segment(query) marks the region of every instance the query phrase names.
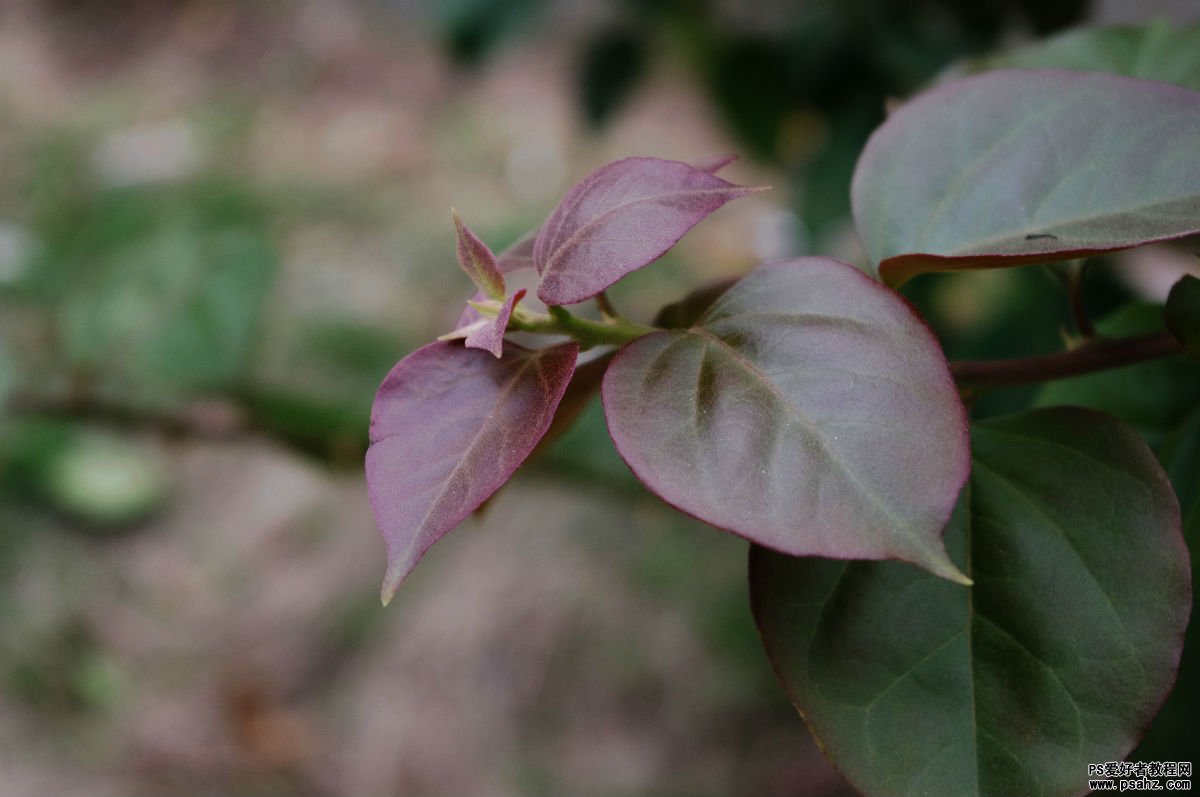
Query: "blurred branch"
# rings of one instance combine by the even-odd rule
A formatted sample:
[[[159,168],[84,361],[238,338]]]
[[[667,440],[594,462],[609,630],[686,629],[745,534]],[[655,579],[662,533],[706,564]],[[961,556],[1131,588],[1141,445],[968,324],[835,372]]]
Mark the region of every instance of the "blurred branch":
[[[260,439],[318,458],[330,464],[359,466],[365,447],[365,428],[360,441],[358,435],[307,436],[272,427],[257,419],[251,402],[225,397],[195,401],[180,409],[164,409],[106,399],[88,394],[61,396],[46,396],[19,392],[11,396],[4,409],[11,415],[47,417],[101,424],[129,431],[146,431],[173,439],[220,441]]]
[[[224,400],[211,400],[195,402],[182,410],[172,411],[111,401],[88,395],[74,395],[60,397],[18,393],[9,399],[6,409],[12,415],[35,415],[67,419],[92,421],[124,429],[152,431],[170,437],[210,439],[230,439],[258,432],[246,411],[234,403]]]
[[[1122,339],[1096,339],[1069,351],[1034,357],[992,361],[959,361],[951,363],[951,371],[960,388],[977,389],[1033,384],[1100,371],[1182,353],[1183,347],[1169,332],[1159,332],[1141,336]]]

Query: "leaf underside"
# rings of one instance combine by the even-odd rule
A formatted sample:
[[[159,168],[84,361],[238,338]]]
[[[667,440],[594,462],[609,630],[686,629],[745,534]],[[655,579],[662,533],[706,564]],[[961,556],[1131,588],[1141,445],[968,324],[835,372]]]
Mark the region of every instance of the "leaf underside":
[[[1161,83],[1113,75],[1055,70],[1001,70],[941,85],[903,105],[871,137],[856,168],[852,189],[854,217],[872,261],[890,285],[926,271],[990,268],[1061,260],[1180,237],[1200,231],[1200,93]]]
[[[533,351],[508,343],[500,360],[486,352],[446,341],[424,346],[399,362],[383,381],[373,406],[366,464],[370,502],[388,549],[388,565],[382,590],[385,603],[431,545],[455,527],[509,479],[546,432],[574,370],[579,345],[571,342]]]
[[[981,424],[973,430],[974,470],[946,536],[948,548],[976,582],[966,591],[901,563],[844,563],[787,557],[756,547],[751,554],[751,604],[775,671],[832,762],[866,795],[988,797],[1075,795],[1087,792],[1087,764],[1121,759],[1131,750],[1162,703],[1174,680],[1191,603],[1190,574],[1177,503],[1162,470],[1137,434],[1116,419],[1088,410],[1057,408]]]
[[[783,552],[846,558],[899,558],[915,562],[949,578],[962,578],[945,554],[940,536],[968,470],[965,414],[935,338],[903,300],[849,265],[825,258],[804,258],[763,265],[719,297],[691,329],[651,333],[620,349],[604,379],[602,394],[611,435],[619,452],[639,479],[670,504],[706,522]]]

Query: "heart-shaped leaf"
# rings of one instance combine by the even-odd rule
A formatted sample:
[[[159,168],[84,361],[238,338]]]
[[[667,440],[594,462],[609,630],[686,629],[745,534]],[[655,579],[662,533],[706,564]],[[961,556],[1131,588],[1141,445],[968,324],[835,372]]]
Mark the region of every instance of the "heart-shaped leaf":
[[[849,265],[825,258],[803,258],[763,265],[723,294],[691,329],[648,334],[620,349],[604,379],[602,392],[609,428],[617,448],[637,477],[667,502],[693,516],[780,551],[843,558],[901,558],[949,578],[963,578],[942,548],[941,534],[969,469],[965,414],[935,337],[901,298]]]
[[[381,595],[385,603],[427,550],[495,492],[523,462],[547,430],[574,369],[579,346],[572,342],[534,351],[509,343],[501,359],[454,343],[436,342],[411,353],[397,364],[382,382],[372,412],[366,467],[370,502],[388,549],[388,564]]]
[[[974,470],[947,535],[948,547],[976,583],[966,590],[900,563],[844,563],[787,557],[756,547],[750,556],[753,613],[778,676],[833,764],[865,795],[990,797],[1079,795],[1087,792],[1088,765],[1122,759],[1136,743],[1173,684],[1190,607],[1190,574],[1177,503],[1161,467],[1136,433],[1116,419],[1088,410],[1058,408],[980,424],[973,433]]]
[[[614,162],[599,168],[572,187],[541,228],[532,253],[541,278],[537,296],[549,306],[579,303],[600,293],[627,274],[655,261],[676,243],[687,231],[727,202],[757,190],[729,183],[705,170],[679,162],[639,156]],[[719,168],[723,163],[716,161],[706,168]]]
[[[1192,276],[1185,276],[1172,287],[1165,308],[1166,325],[1193,358],[1200,359],[1200,280]]]
[[[854,217],[869,254],[884,279],[892,285],[925,271],[1000,267],[1072,258],[1200,232],[1200,94],[1170,85],[1112,75],[1051,70],[1002,70],[944,84],[898,108],[870,139],[857,166],[852,188]]]

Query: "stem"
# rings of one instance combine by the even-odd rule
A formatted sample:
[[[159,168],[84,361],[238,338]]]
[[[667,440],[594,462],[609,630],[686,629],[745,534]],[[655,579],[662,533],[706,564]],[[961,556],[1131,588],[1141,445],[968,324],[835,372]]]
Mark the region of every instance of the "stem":
[[[245,409],[231,402],[223,401],[198,402],[192,406],[176,411],[106,400],[73,390],[69,395],[61,396],[18,393],[12,396],[3,409],[15,415],[31,415],[90,421],[124,429],[153,431],[168,437],[181,437],[220,440],[237,438],[255,430]]]
[[[1114,340],[1096,339],[1070,351],[1019,359],[993,361],[960,361],[951,363],[951,371],[960,388],[990,388],[1032,384],[1109,369],[1182,353],[1183,346],[1167,331],[1135,337]]]
[[[621,345],[658,329],[621,319],[594,321],[574,316],[562,307],[550,307],[548,315],[533,313],[518,308],[510,318],[509,329],[541,334],[566,335],[578,341],[583,349],[601,345]]]
[[[1096,331],[1085,309],[1083,295],[1083,285],[1087,270],[1087,262],[1076,260],[1070,264],[1067,280],[1067,290],[1073,319],[1077,330],[1084,338],[1089,340],[1096,337]]]
[[[605,292],[601,291],[595,298],[596,305],[603,320],[612,322],[621,320],[621,316],[616,310],[607,296]]]

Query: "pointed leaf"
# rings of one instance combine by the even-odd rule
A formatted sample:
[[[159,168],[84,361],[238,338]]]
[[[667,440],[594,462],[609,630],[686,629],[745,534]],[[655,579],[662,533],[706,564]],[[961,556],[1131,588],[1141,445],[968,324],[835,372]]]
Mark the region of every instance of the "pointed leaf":
[[[1200,280],[1192,276],[1185,276],[1172,287],[1165,308],[1165,316],[1168,329],[1184,346],[1187,351],[1193,358],[1200,359]]]
[[[506,294],[505,282],[495,256],[487,245],[470,231],[462,221],[457,212],[453,210],[452,217],[456,228],[457,236],[456,250],[459,264],[483,294],[492,299],[503,300]]]
[[[573,342],[533,351],[509,343],[501,359],[454,343],[438,342],[422,347],[399,362],[384,380],[375,399],[370,426],[371,445],[365,461],[371,506],[388,548],[388,566],[382,590],[385,604],[429,547],[457,525],[507,481],[545,433],[574,370],[578,346]]]
[[[858,164],[852,187],[854,215],[870,256],[887,282],[897,284],[921,272],[1010,266],[1066,259],[1184,236],[1200,230],[1200,93],[1149,81],[1095,73],[1008,70],[985,74],[941,85],[897,109],[871,138]]]
[[[846,563],[785,557],[757,547],[751,554],[751,598],[756,621],[777,674],[831,761],[864,795],[993,797],[1078,795],[1087,792],[1088,764],[1124,759],[1161,705],[1174,680],[1191,601],[1188,556],[1180,532],[1179,509],[1163,471],[1137,434],[1116,419],[1084,409],[1051,409],[979,425],[973,433],[974,471],[946,537],[951,552],[976,582],[967,590],[900,563]]]
[[[782,552],[845,558],[901,558],[950,578],[962,578],[945,553],[940,537],[968,471],[966,419],[946,363],[932,333],[901,298],[849,265],[825,258],[802,258],[763,265],[723,294],[691,329],[648,334],[620,349],[606,375],[601,393],[615,446],[637,477],[667,502],[693,516]]]
[[[733,185],[703,170],[679,162],[650,158],[628,158],[601,167],[576,184],[567,194],[542,227],[534,247],[534,262],[542,278],[537,294],[548,306],[581,302],[598,294],[627,274],[641,268],[663,255],[690,229],[727,202],[757,189]]]
[[[496,257],[497,266],[502,275],[534,268],[532,256],[533,246],[537,233],[537,229],[525,235]],[[464,307],[454,329],[459,330],[480,320],[482,316],[469,304]],[[489,298],[483,291],[477,291],[471,301],[483,301]]]
[[[526,290],[522,289],[517,291],[503,303],[497,316],[482,327],[471,332],[465,339],[465,347],[470,348],[476,348],[490,352],[497,358],[502,357],[503,340],[511,314],[515,306],[526,294]]]

